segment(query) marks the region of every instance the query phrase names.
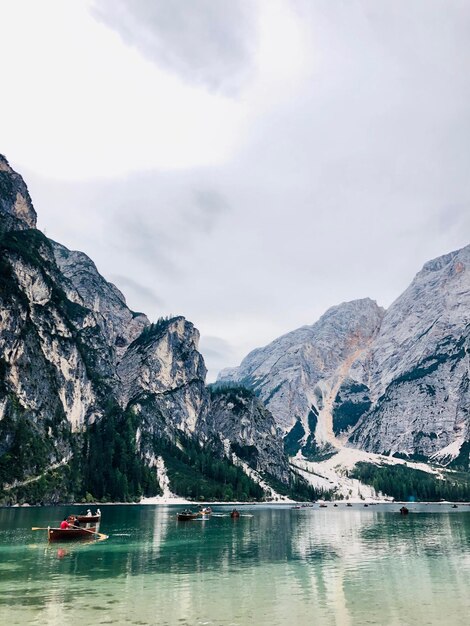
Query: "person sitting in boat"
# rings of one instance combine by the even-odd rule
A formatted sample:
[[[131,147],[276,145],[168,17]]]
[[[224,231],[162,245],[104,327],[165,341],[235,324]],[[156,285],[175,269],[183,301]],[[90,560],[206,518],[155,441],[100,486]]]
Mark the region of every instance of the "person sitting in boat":
[[[80,523],[78,518],[76,516],[73,521],[73,526],[77,528],[79,528],[80,527]]]
[[[64,518],[60,525],[60,529],[65,530],[70,528],[71,526],[67,520],[67,518]]]
[[[95,515],[100,517],[101,516],[101,512],[99,508],[97,508],[96,511]]]
[[[92,517],[92,513],[90,509],[88,509],[86,515],[88,517]]]

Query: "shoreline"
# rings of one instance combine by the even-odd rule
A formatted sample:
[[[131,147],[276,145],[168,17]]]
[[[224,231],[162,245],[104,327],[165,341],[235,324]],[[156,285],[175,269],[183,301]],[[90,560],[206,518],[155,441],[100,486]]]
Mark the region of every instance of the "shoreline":
[[[189,507],[210,506],[266,507],[264,506],[287,507],[299,506],[301,508],[311,508],[315,505],[325,504],[335,508],[340,508],[341,504],[345,509],[347,504],[367,506],[386,505],[445,505],[470,506],[470,502],[448,501],[419,501],[377,500],[366,499],[362,500],[351,499],[349,500],[318,500],[314,502],[296,501],[259,501],[255,502],[237,501],[206,501],[198,502],[186,500],[182,498],[166,498],[161,497],[147,498],[143,499],[139,502],[100,502],[82,503],[78,502],[68,503],[44,504],[31,504],[27,503],[8,506],[0,506],[1,509],[18,508],[63,507],[69,506],[78,507],[125,506],[185,506]]]

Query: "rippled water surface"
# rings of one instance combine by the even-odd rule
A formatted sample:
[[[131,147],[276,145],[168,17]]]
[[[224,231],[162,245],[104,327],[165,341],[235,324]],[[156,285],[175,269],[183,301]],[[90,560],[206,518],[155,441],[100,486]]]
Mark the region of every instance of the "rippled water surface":
[[[470,506],[412,505],[409,517],[400,517],[397,505],[334,507],[293,510],[289,507],[241,506],[242,518],[233,521],[224,507],[215,508],[221,515],[206,521],[176,522],[176,507],[157,506],[102,506],[101,531],[111,535],[105,542],[48,545],[45,531],[31,531],[32,526],[54,525],[75,509],[59,507],[0,509],[0,623],[68,625],[111,624],[244,625],[313,624],[317,625],[416,624],[470,624]]]

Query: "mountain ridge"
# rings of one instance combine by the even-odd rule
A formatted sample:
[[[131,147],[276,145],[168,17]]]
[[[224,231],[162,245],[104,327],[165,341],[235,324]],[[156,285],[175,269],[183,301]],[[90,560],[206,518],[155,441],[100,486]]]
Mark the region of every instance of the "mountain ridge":
[[[0,441],[0,500],[12,503],[16,501],[54,501],[84,496],[124,500],[156,495],[159,491],[157,466],[162,474],[163,456],[170,465],[170,478],[187,494],[215,497],[257,497],[264,492],[249,476],[233,451],[225,448],[206,422],[212,405],[205,383],[206,371],[203,356],[198,352],[199,332],[183,315],[151,323],[145,315],[130,310],[122,293],[100,275],[93,261],[82,252],[68,250],[36,229],[36,214],[24,180],[0,157]],[[289,483],[282,447],[272,445],[285,469],[278,474],[275,463],[270,465],[276,479]],[[261,455],[265,463],[256,462],[256,470],[266,471],[267,459]],[[244,436],[231,428],[243,448]],[[264,431],[263,420],[269,422],[269,414],[256,425]],[[200,472],[195,471],[193,464],[200,464]]]
[[[152,322],[142,313],[131,311],[119,289],[100,275],[93,261],[82,252],[68,250],[36,229],[36,214],[25,181],[0,157],[0,503],[53,502],[83,499],[131,501],[169,491],[191,499],[300,498],[377,496],[376,487],[362,484],[360,478],[385,484],[367,465],[407,464],[410,471],[426,472],[441,480],[445,475],[431,463],[468,470],[469,438],[469,333],[468,312],[470,245],[426,264],[407,290],[385,311],[368,297],[330,307],[318,321],[300,328],[249,354],[240,367],[227,370],[215,386],[206,387],[206,368],[199,347],[199,331],[182,315]],[[463,495],[468,485],[457,488],[433,489],[434,493]]]
[[[385,310],[372,311],[370,298],[332,307],[315,323],[285,334],[264,347],[251,351],[238,367],[221,371],[217,382],[240,382],[255,390],[271,410],[278,424],[285,432],[291,454],[301,452],[306,456],[317,449],[350,445],[375,453],[400,454],[450,462],[458,456],[460,448],[470,439],[468,408],[470,404],[468,389],[469,367],[468,363],[470,311],[470,245],[427,262],[417,274],[408,288]],[[354,332],[353,318],[347,314],[347,308],[368,304],[366,331],[359,342]],[[338,327],[333,327],[336,335],[330,342],[321,341],[322,336],[329,337],[328,320],[334,314],[342,316],[342,324],[348,331],[343,338],[344,346],[337,346]],[[296,383],[287,399],[278,398],[290,381]],[[321,370],[312,374],[317,361],[324,361]],[[333,368],[327,365],[333,351],[336,357]],[[309,347],[313,327],[316,346]],[[357,348],[357,353],[345,349],[348,343]],[[426,386],[427,393],[418,393],[418,385]],[[447,349],[449,360],[446,371],[444,362]]]

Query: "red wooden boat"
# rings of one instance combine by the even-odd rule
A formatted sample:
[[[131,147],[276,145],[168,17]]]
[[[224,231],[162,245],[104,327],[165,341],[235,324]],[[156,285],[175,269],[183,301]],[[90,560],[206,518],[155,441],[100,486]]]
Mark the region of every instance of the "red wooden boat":
[[[230,515],[232,519],[236,519],[240,517],[240,513],[235,509],[233,509],[230,514]]]
[[[91,528],[87,529],[83,528],[67,528],[69,529],[52,528],[48,527],[48,542],[59,541],[81,540],[88,539],[96,539],[99,535],[95,532],[97,528]]]

